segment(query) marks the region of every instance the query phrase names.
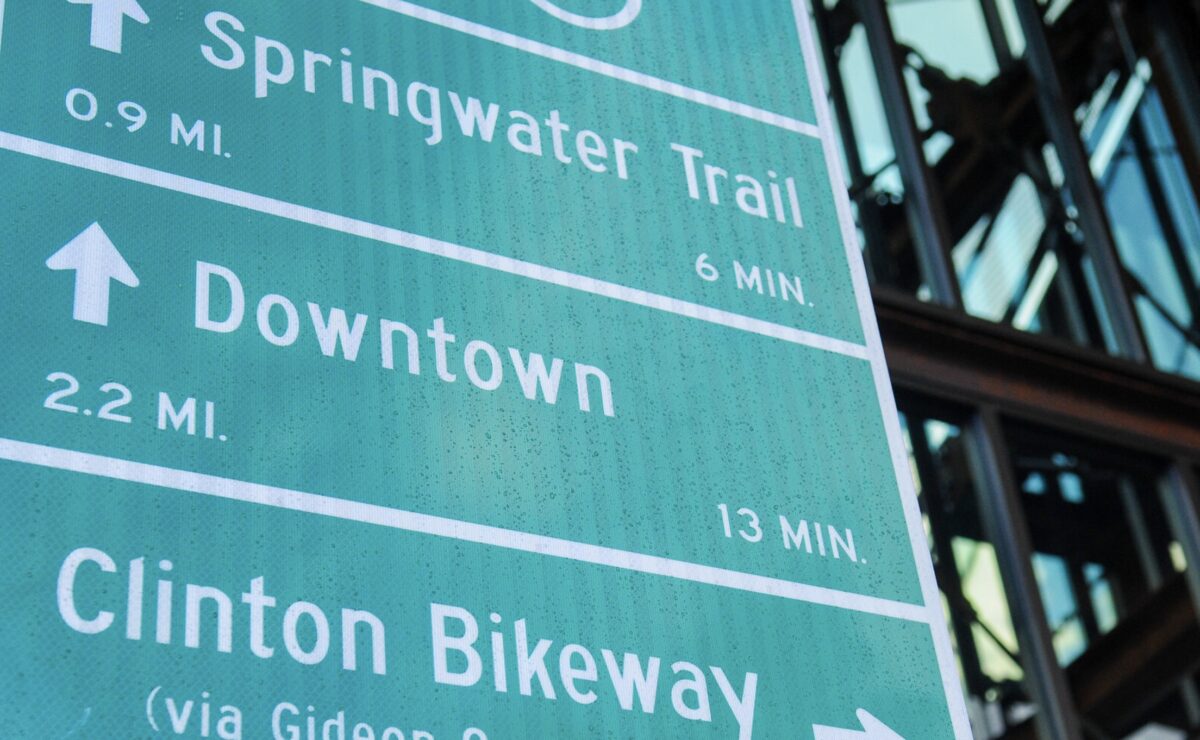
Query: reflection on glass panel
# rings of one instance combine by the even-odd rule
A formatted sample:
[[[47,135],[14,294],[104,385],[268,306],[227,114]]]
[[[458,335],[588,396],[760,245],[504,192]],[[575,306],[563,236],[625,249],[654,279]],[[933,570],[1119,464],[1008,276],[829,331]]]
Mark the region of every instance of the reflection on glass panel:
[[[1036,309],[1042,302],[1056,271],[1057,260],[1051,251],[1041,256],[1031,276],[1028,268],[1039,247],[1046,224],[1037,190],[1030,178],[1019,174],[995,216],[983,216],[952,251],[952,258],[960,279],[965,308],[969,313],[996,321],[1003,321],[1010,308],[1015,306],[1014,321],[1018,320],[1026,330],[1036,319]]]
[[[919,50],[925,61],[951,76],[968,78],[981,85],[994,78],[1000,70],[990,44],[987,26],[982,6],[977,2],[964,2],[960,0],[938,0],[900,1],[892,0],[889,4],[889,12],[897,42]]]
[[[927,417],[910,409],[901,416],[916,487],[919,493],[951,634],[961,670],[975,738],[1000,738],[1031,717],[1035,709],[1029,700],[1019,656],[1017,639],[995,553],[982,528],[975,488],[969,474],[959,427],[941,420]]]
[[[847,0],[827,0],[814,5],[814,16],[819,33],[830,87],[831,104],[842,143],[851,200],[864,244],[866,261],[874,283],[896,288],[913,295],[924,296],[929,293],[923,285],[903,205],[904,190],[867,39],[851,2]]]
[[[975,607],[975,621],[971,629],[979,655],[980,669],[996,682],[1019,681],[1024,675],[1016,658],[1017,640],[1007,605],[1000,598],[1004,593],[994,549],[990,543],[966,537],[952,537],[953,555],[959,569],[962,588],[965,598]]]
[[[1186,556],[1180,543],[1176,542],[1172,542],[1169,547],[1169,553],[1173,569],[1177,572],[1183,572],[1187,566]]]
[[[1200,212],[1186,177],[1178,148],[1153,81],[1153,71],[1147,59],[1126,59],[1123,64],[1111,69],[1080,111],[1081,135],[1087,144],[1092,172],[1104,194],[1116,244],[1134,295],[1135,305],[1154,364],[1161,369],[1200,379]]]
[[[1024,435],[1012,443],[1016,476],[1020,484],[1022,503],[1031,533],[1035,552],[1033,564],[1059,661],[1068,665],[1085,652],[1091,644],[1152,600],[1153,596],[1177,570],[1170,546],[1172,538],[1158,495],[1158,481],[1148,465],[1144,468],[1116,463],[1104,450],[1064,449],[1057,440],[1050,442]]]
[[[890,0],[889,12],[906,68],[905,74],[927,161],[943,192],[951,240],[951,260],[958,276],[965,311],[973,315],[1023,330],[1060,337],[1083,345],[1113,349],[1105,315],[1088,276],[1089,267],[1075,210],[1063,188],[1063,178],[1053,148],[1046,143],[1027,68],[1019,59],[1025,45],[1012,0]]]
[[[1164,619],[1194,619],[1186,584],[1179,574],[1185,566],[1180,546],[1175,543],[1160,496],[1160,467],[1155,461],[1124,451],[1065,437],[1061,433],[1015,426],[1009,430],[1008,441],[1023,517],[1031,535],[1032,565],[1054,651],[1076,696],[1090,732],[1097,737],[1142,737],[1134,733],[1153,723],[1166,727],[1200,727],[1200,698],[1188,664],[1175,665],[1175,653],[1189,649],[1180,642],[1167,642]],[[1130,700],[1140,692],[1158,697],[1153,706],[1137,705]]]
[[[868,173],[882,173],[895,159],[895,155],[865,33],[860,25],[856,25],[842,47],[839,62],[846,97],[854,124],[855,141],[862,160],[863,169]],[[898,174],[894,173],[885,177],[877,176],[875,186],[879,191],[899,193],[903,190]]]
[[[938,163],[955,143],[953,128],[935,124],[935,118],[943,119],[948,95],[975,95],[999,74],[1000,67],[989,39],[987,23],[980,3],[955,0],[923,0],[904,2],[890,1],[888,7],[896,41],[904,55],[906,65],[905,76],[918,127],[926,136],[923,143],[927,161],[932,165]]]
[[[1012,0],[980,0],[981,4],[985,6],[986,11],[988,2],[995,6],[995,14],[999,19],[1004,38],[1008,45],[1009,51],[1013,57],[1022,57],[1025,46],[1025,39],[1020,27],[1018,16]]]
[[[1048,144],[1030,73],[1021,59],[1025,46],[1013,0],[887,0],[888,11],[927,162],[943,196],[953,264],[967,313],[1016,328],[1114,352],[1119,350],[1074,206],[1053,146]],[[1158,368],[1200,379],[1200,209],[1146,57],[1139,57],[1134,41],[1146,36],[1127,32],[1123,14],[1140,12],[1138,3],[1092,5],[1061,0],[1041,0],[1047,35],[1063,76],[1067,98],[1084,100],[1075,115],[1111,219],[1112,231],[1152,359]],[[872,51],[851,0],[823,0],[815,12],[829,50],[831,92],[847,154],[850,188],[874,281],[923,298],[930,296],[918,266],[891,134],[874,71]]]
[[[952,258],[960,283],[965,311],[973,315],[1009,325],[1021,330],[1052,335],[1090,346],[1112,347],[1107,317],[1098,307],[1097,293],[1074,208],[1063,194],[1060,171],[1049,147],[1042,146],[1036,153],[1026,148],[1019,169],[1009,165],[1010,179],[1001,179],[995,172],[990,186],[995,197],[972,203],[978,210],[962,214],[974,218],[952,250]]]
[[[1117,612],[1114,594],[1111,583],[1107,579],[1103,566],[1096,564],[1086,564],[1084,568],[1084,574],[1089,587],[1090,594],[1096,614],[1098,625],[1101,633],[1107,633],[1114,627],[1117,621]]]
[[[1043,12],[1043,18],[1048,25],[1052,25],[1057,22],[1072,4],[1073,0],[1038,0],[1044,9]]]
[[[1088,639],[1080,613],[1079,603],[1073,594],[1070,569],[1065,560],[1056,556],[1039,553],[1034,554],[1034,572],[1041,590],[1047,621],[1050,628],[1053,644],[1060,663],[1067,664],[1075,660],[1087,647]]]

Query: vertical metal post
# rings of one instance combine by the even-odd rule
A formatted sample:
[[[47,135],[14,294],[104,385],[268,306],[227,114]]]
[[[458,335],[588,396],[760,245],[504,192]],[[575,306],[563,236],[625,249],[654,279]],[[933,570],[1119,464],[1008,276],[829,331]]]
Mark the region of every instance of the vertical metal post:
[[[1176,460],[1172,466],[1160,490],[1171,529],[1184,552],[1186,563],[1185,575],[1196,614],[1200,614],[1200,485],[1189,462],[1185,460]],[[1200,692],[1194,679],[1187,679],[1181,685],[1181,692],[1185,709],[1191,722],[1200,716]]]
[[[993,545],[1018,636],[1021,660],[1030,692],[1039,707],[1035,718],[1041,737],[1053,740],[1081,740],[1082,736],[1078,714],[1063,672],[1057,661],[1032,565],[1032,545],[1028,527],[1023,518],[1018,492],[998,415],[994,408],[986,407],[978,411],[967,428],[968,455],[973,474],[979,485],[980,507],[985,528]]]
[[[1166,476],[1162,490],[1162,496],[1172,531],[1183,550],[1187,564],[1185,574],[1196,611],[1200,615],[1200,484],[1188,461],[1179,460],[1174,463]]]
[[[1141,119],[1136,118],[1131,122],[1130,133],[1137,158],[1143,170],[1146,189],[1160,225],[1168,253],[1179,279],[1179,285],[1192,317],[1200,317],[1200,273],[1194,271],[1187,257],[1184,239],[1177,228],[1160,171],[1155,164],[1156,153],[1152,151],[1150,137]],[[1195,94],[1200,95],[1200,90]]]
[[[905,190],[904,200],[915,240],[917,256],[924,277],[937,303],[954,308],[962,307],[957,276],[949,255],[952,240],[941,194],[926,160],[912,105],[903,75],[901,62],[884,0],[858,0],[857,7],[866,33]]]
[[[924,426],[924,418],[908,415],[908,430],[913,449],[913,456],[920,483],[920,495],[931,524],[931,541],[939,585],[949,604],[950,612],[950,626],[954,634],[961,659],[961,666],[969,694],[982,697],[988,682],[981,670],[981,663],[971,626],[976,617],[972,606],[966,597],[952,545],[953,532],[945,512],[945,493],[938,484],[937,468],[932,456]]]
[[[1147,524],[1137,489],[1129,478],[1122,474],[1117,483],[1121,504],[1130,528],[1133,545],[1141,565],[1149,591],[1155,591],[1161,587],[1165,580],[1155,551],[1154,542]]]
[[[833,45],[832,31],[830,14],[822,2],[814,2],[812,8],[815,28],[818,34],[828,80],[831,103],[842,139],[842,148],[846,157],[849,186],[853,192],[856,187],[864,185],[867,178],[858,145],[858,138],[841,74],[838,54]],[[866,238],[865,262],[873,282],[895,282],[894,267],[885,259],[886,239],[876,206],[853,197],[858,204],[858,220]],[[841,0],[846,3],[851,0]]]
[[[994,0],[979,0],[989,37],[1000,69],[1005,71],[1015,60],[1004,27],[999,11]]]
[[[1091,173],[1088,158],[1069,107],[1046,35],[1039,7],[1033,0],[1014,0],[1026,42],[1026,58],[1047,132],[1062,165],[1066,184],[1078,212],[1087,250],[1093,262],[1105,309],[1112,326],[1118,353],[1137,362],[1146,362],[1148,356],[1144,338],[1123,275],[1124,269],[1120,262],[1100,192]]]
[[[1176,131],[1176,139],[1185,145],[1191,154],[1191,163],[1200,162],[1200,87],[1190,60],[1190,51],[1180,34],[1173,15],[1180,10],[1169,0],[1152,0],[1148,3],[1150,20],[1161,58],[1163,87],[1175,106],[1182,112],[1183,131]],[[1192,181],[1199,198],[1200,194],[1197,176],[1193,174]]]

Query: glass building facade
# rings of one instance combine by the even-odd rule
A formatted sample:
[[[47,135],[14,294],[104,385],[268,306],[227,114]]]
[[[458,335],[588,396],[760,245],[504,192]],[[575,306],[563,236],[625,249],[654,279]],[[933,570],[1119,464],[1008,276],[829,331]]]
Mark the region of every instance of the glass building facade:
[[[1200,3],[1193,0],[816,0],[814,11],[849,186],[975,736],[979,738],[1185,738],[1200,733],[1200,488],[1200,83]]]

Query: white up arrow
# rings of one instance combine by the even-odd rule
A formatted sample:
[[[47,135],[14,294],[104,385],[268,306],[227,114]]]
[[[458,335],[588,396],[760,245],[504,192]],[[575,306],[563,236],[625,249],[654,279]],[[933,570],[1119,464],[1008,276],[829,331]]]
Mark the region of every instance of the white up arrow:
[[[815,740],[903,740],[902,737],[864,709],[859,708],[855,713],[862,726],[862,730],[850,730],[820,725],[813,726]]]
[[[90,46],[118,54],[122,52],[123,18],[128,17],[141,24],[147,24],[150,19],[137,0],[67,0],[73,4],[92,4]]]
[[[107,326],[108,322],[110,281],[115,280],[129,287],[138,287],[139,280],[98,223],[93,223],[47,259],[46,266],[53,270],[72,270],[76,272],[73,315],[74,320]]]

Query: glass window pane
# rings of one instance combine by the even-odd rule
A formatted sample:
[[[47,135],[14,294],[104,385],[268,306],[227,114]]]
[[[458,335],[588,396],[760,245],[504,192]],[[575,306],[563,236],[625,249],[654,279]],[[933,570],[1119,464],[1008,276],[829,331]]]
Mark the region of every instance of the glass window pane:
[[[1046,433],[1022,431],[1010,440],[1016,480],[1025,481],[1035,477],[1040,483],[1037,489],[1021,485],[1021,500],[1034,544],[1034,569],[1060,662],[1068,665],[1098,639],[1148,602],[1176,571],[1171,545],[1173,538],[1159,496],[1160,483],[1153,461],[1127,460],[1107,450]]]
[[[969,474],[960,427],[910,409],[902,414],[902,423],[910,453],[915,485],[920,497],[951,634],[961,671],[975,736],[980,738],[999,737],[1028,720],[1035,711],[1024,683],[1024,673],[1019,658],[1017,637],[994,549],[981,524],[975,486]]]
[[[851,201],[864,246],[866,261],[874,282],[917,296],[929,296],[923,284],[903,203],[904,189],[866,35],[849,2],[827,0],[814,5],[814,15],[827,62],[826,68],[832,109],[841,139]]]
[[[1200,698],[1188,663],[1175,660],[1178,651],[1190,650],[1182,637],[1170,638],[1172,619],[1194,620],[1192,603],[1180,572],[1186,566],[1172,532],[1162,500],[1164,463],[1140,455],[1068,436],[1059,431],[1014,425],[1008,429],[1008,444],[1022,511],[1031,536],[1033,569],[1052,643],[1089,730],[1101,737],[1126,737],[1154,722],[1166,727],[1197,726],[1200,711],[1188,721],[1186,708],[1193,698]]]
[[[1116,349],[1101,304],[1089,281],[1085,244],[1052,147],[1047,144],[1028,71],[1019,58],[1025,47],[1011,0],[893,0],[887,5],[906,68],[905,75],[928,163],[944,197],[951,243],[951,260],[958,277],[965,311],[981,318],[1103,349]]]
[[[1017,12],[1013,4],[1013,0],[981,0],[985,3],[990,1],[994,2],[1010,52],[1015,57],[1019,57],[1023,54],[1025,46],[1025,39],[1017,16]]]
[[[936,67],[951,77],[970,79],[979,84],[987,83],[1000,72],[996,57],[992,49],[982,8],[978,2],[958,0],[927,0],[900,2],[889,2],[889,11],[897,42],[917,50],[925,62]]]
[[[1154,81],[1154,71],[1148,59],[1135,59],[1129,47],[1125,55],[1118,57],[1104,76],[1104,81],[1080,109],[1081,134],[1088,148],[1092,172],[1103,193],[1119,255],[1126,269],[1135,305],[1155,367],[1200,379],[1200,239],[1200,210],[1185,174],[1179,151]],[[1113,18],[1114,32],[1122,32],[1124,20]]]
[[[1099,280],[1054,146],[1048,142],[1032,76],[1021,57],[1026,48],[1013,0],[888,0],[886,4],[927,163],[941,192],[950,240],[950,261],[957,276],[964,310],[973,316],[1114,353],[1120,352]],[[1094,6],[1063,0],[1041,0],[1042,13],[1068,97],[1084,101],[1074,111],[1112,232],[1154,366],[1200,380],[1200,207],[1156,83],[1147,33],[1126,28],[1126,15],[1145,21],[1143,5],[1127,2]],[[874,281],[926,300],[932,295],[921,274],[891,133],[871,56],[891,50],[870,49],[852,1],[826,0],[817,7],[818,24],[837,61],[830,85],[846,150],[853,152],[850,189]]]

